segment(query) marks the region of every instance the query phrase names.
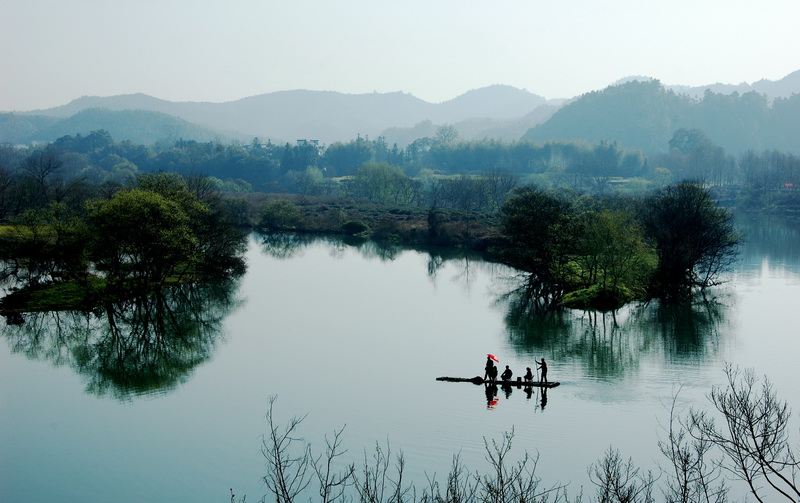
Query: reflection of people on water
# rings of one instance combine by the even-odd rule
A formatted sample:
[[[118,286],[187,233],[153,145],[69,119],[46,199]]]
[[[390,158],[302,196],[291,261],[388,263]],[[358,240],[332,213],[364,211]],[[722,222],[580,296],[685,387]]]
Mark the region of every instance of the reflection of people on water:
[[[547,388],[542,388],[541,404],[541,408],[543,411],[547,403]]]
[[[486,360],[484,379],[491,378],[492,373],[494,372],[495,377],[497,371],[493,361],[491,357],[487,355],[487,362]]]
[[[541,377],[540,382],[546,383],[548,382],[547,377],[547,365],[544,358],[542,358],[540,364],[538,361],[537,363],[537,367],[541,369]]]
[[[529,400],[531,399],[533,391],[533,387],[529,386],[528,386],[524,388],[524,390],[526,394],[526,399]]]
[[[513,391],[512,387],[508,382],[504,382],[501,387],[505,394],[505,398],[508,399]]]
[[[498,391],[498,387],[494,384],[490,385],[485,385],[485,392],[487,403],[487,409],[493,409],[497,403],[497,399],[496,396]]]
[[[533,377],[532,372],[530,367],[526,367],[527,372],[526,373],[524,376],[524,380],[527,381],[532,381]]]
[[[506,367],[502,374],[501,373],[501,378],[503,381],[507,381],[512,377],[513,373],[510,369],[508,365],[506,365]]]

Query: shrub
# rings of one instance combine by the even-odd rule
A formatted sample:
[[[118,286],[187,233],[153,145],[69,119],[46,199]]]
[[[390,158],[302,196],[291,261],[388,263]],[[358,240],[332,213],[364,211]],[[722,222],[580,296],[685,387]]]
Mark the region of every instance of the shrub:
[[[294,230],[299,226],[302,216],[301,211],[295,204],[286,200],[281,199],[265,202],[262,206],[260,212],[259,227],[268,230]]]

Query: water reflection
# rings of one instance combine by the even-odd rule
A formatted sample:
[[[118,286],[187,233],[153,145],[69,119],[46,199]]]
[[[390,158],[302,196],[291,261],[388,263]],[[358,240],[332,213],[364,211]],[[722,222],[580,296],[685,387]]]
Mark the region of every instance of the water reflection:
[[[347,250],[355,251],[364,258],[390,262],[396,260],[403,252],[411,250],[427,254],[427,272],[433,279],[445,265],[454,261],[461,261],[457,279],[462,280],[467,286],[474,273],[473,269],[476,265],[505,267],[484,261],[484,256],[476,252],[450,247],[419,247],[403,246],[387,241],[366,240],[362,238],[350,236],[328,236],[292,233],[272,233],[268,234],[255,234],[255,238],[260,244],[262,252],[276,259],[290,259],[302,256],[303,251],[312,246],[322,243],[328,246],[331,256],[342,257]]]
[[[511,343],[521,355],[537,358],[546,353],[558,361],[580,362],[590,375],[603,378],[620,377],[637,368],[643,355],[660,352],[670,359],[701,361],[716,355],[722,330],[729,322],[726,317],[729,308],[718,299],[677,306],[663,305],[656,301],[645,304],[631,304],[615,312],[604,313],[591,311],[561,310],[539,314],[527,309],[528,299],[515,297],[523,294],[517,289],[501,298],[507,302],[505,319]]]
[[[744,233],[744,242],[741,248],[742,260],[745,267],[756,267],[763,261],[776,264],[784,264],[793,269],[798,270],[798,249],[800,249],[800,219],[780,216],[758,215],[737,215],[736,223],[739,229]]]
[[[497,394],[502,390],[505,399],[510,399],[515,387],[525,395],[525,401],[534,401],[534,410],[544,411],[548,400],[547,394],[548,388],[543,387],[541,388],[533,386],[522,386],[514,382],[504,383],[499,387],[495,384],[482,384],[486,402],[486,406],[488,410],[493,410],[497,408],[500,402]]]
[[[484,384],[484,390],[486,398],[487,405],[487,409],[494,409],[498,402],[497,396],[498,392],[498,386],[495,384]]]
[[[163,290],[155,294],[127,299],[88,313],[60,311],[27,313],[23,324],[6,325],[3,330],[13,352],[25,354],[29,358],[49,361],[55,365],[68,365],[85,378],[87,392],[101,396],[110,395],[122,401],[141,394],[164,393],[185,381],[197,366],[209,359],[221,336],[220,323],[238,303],[234,298],[237,281],[230,279],[225,281],[197,284],[187,284]]]

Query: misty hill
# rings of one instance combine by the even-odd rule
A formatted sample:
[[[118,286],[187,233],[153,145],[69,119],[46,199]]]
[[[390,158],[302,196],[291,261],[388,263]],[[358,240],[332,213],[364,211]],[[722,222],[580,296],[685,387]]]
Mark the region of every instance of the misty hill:
[[[102,108],[89,108],[67,116],[26,115],[11,113],[0,114],[0,143],[19,144],[27,144],[33,142],[51,142],[60,137],[67,135],[83,134],[102,129],[108,131],[114,139],[129,140],[135,143],[151,144],[161,140],[173,141],[182,138],[188,138],[204,141],[218,140],[223,141],[230,139],[228,135],[192,124],[180,118],[157,112],[142,110],[124,110],[114,111]]]
[[[144,144],[151,144],[161,140],[175,141],[181,138],[191,138],[200,141],[227,140],[225,136],[217,132],[197,126],[177,117],[157,112],[142,110],[127,110],[113,111],[101,108],[89,108],[62,119],[51,117],[49,121],[44,121],[38,116],[31,116],[30,119],[39,120],[42,125],[34,132],[30,132],[19,143],[36,142],[34,141],[50,142],[60,137],[79,133],[84,134],[97,130],[103,129],[109,132],[113,138]],[[11,116],[7,122],[12,123],[29,119],[24,116]],[[3,118],[0,116],[0,131],[5,130]]]
[[[316,139],[328,144],[337,141],[348,141],[360,135],[376,137],[389,127],[409,127],[426,120],[442,123],[454,123],[472,118],[484,118],[506,120],[520,119],[547,101],[543,98],[509,86],[493,86],[484,89],[474,90],[441,104],[432,104],[406,93],[377,93],[353,95],[327,91],[313,91],[301,90],[270,93],[224,103],[192,102],[171,102],[140,94],[124,95],[109,97],[83,97],[59,107],[13,115],[28,118],[35,116],[66,119],[88,109],[105,109],[112,112],[136,110],[157,112],[182,119],[216,135],[248,141],[254,137],[279,143],[303,138]],[[99,123],[90,125],[83,121],[82,125],[91,129],[108,129],[115,138],[137,140],[114,134],[111,128]],[[3,136],[0,141],[19,143],[25,138]],[[131,124],[128,129],[132,131],[146,129],[144,124]],[[65,134],[87,133],[87,130],[75,130]],[[52,130],[38,135],[37,139],[45,138]],[[129,120],[136,120],[137,116],[129,116]],[[202,139],[184,135],[185,138]]]
[[[59,118],[40,115],[23,115],[12,113],[0,113],[0,144],[4,143],[15,144],[26,144],[32,141],[36,141],[35,136],[41,130],[49,128],[60,121]]]
[[[644,82],[631,81],[586,94],[555,112],[548,121],[529,130],[522,138],[537,141],[560,140],[585,140],[591,142],[613,140],[626,147],[638,148],[650,153],[665,152],[672,134],[679,128],[702,129],[714,143],[724,148],[730,153],[738,153],[748,149],[756,150],[773,149],[794,152],[800,151],[800,93],[787,98],[775,98],[770,104],[768,96],[752,91],[742,94],[720,94],[708,92],[699,100],[664,87],[657,79]]]
[[[501,120],[517,119],[540,106],[548,102],[545,98],[510,86],[502,85],[495,85],[487,87],[469,91],[451,100],[441,103],[437,108],[437,116],[430,118],[441,122],[454,123],[474,118],[489,118]]]
[[[470,118],[464,120],[434,124],[431,120],[424,121],[407,128],[399,127],[388,128],[381,133],[387,143],[403,147],[420,138],[435,136],[437,128],[445,124],[449,124],[455,127],[459,134],[459,140],[467,141],[489,139],[512,141],[518,140],[531,128],[546,121],[559,109],[560,105],[556,104],[542,104],[520,118],[498,119],[487,116]]]
[[[800,93],[800,70],[778,81],[761,80],[751,85],[725,86],[721,84],[697,87],[665,86],[648,78],[629,78],[604,90],[587,93],[565,106],[562,101],[548,100],[524,90],[501,84],[473,90],[437,105],[404,93],[343,94],[339,92],[298,90],[269,93],[224,103],[167,101],[141,94],[100,97],[82,97],[60,107],[23,113],[0,114],[0,143],[27,143],[31,141],[52,141],[62,135],[87,134],[92,130],[107,129],[115,139],[145,143],[180,138],[204,141],[211,139],[249,141],[254,137],[279,144],[300,139],[316,139],[325,144],[362,137],[384,136],[387,142],[403,147],[418,138],[434,135],[439,125],[454,125],[462,140],[530,138],[539,141],[554,139],[616,140],[624,146],[641,148],[648,152],[662,152],[677,127],[701,127],[712,140],[734,152],[747,148],[778,148],[797,151],[798,145],[793,93]]]
[[[746,83],[734,84],[726,84],[718,83],[702,86],[684,86],[676,85],[668,87],[681,94],[685,94],[697,98],[702,98],[707,90],[719,94],[731,94],[735,92],[740,94],[744,94],[753,91],[757,93],[766,95],[769,99],[780,98],[788,98],[796,93],[800,93],[800,69],[777,81],[763,79],[750,84]]]

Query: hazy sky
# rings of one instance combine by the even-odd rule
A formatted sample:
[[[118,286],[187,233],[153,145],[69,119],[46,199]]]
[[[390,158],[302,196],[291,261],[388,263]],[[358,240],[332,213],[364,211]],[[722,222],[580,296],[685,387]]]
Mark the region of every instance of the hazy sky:
[[[351,93],[402,91],[435,103],[450,99],[470,90],[498,83],[519,87],[548,98],[570,97],[602,88],[627,75],[655,76],[665,84],[751,83],[762,78],[777,80],[800,68],[800,1],[796,0],[483,0],[352,0],[135,0],[0,0],[0,110],[27,110],[59,106],[83,95],[104,96],[140,92],[171,101],[230,101],[257,94],[294,89],[330,90]]]

